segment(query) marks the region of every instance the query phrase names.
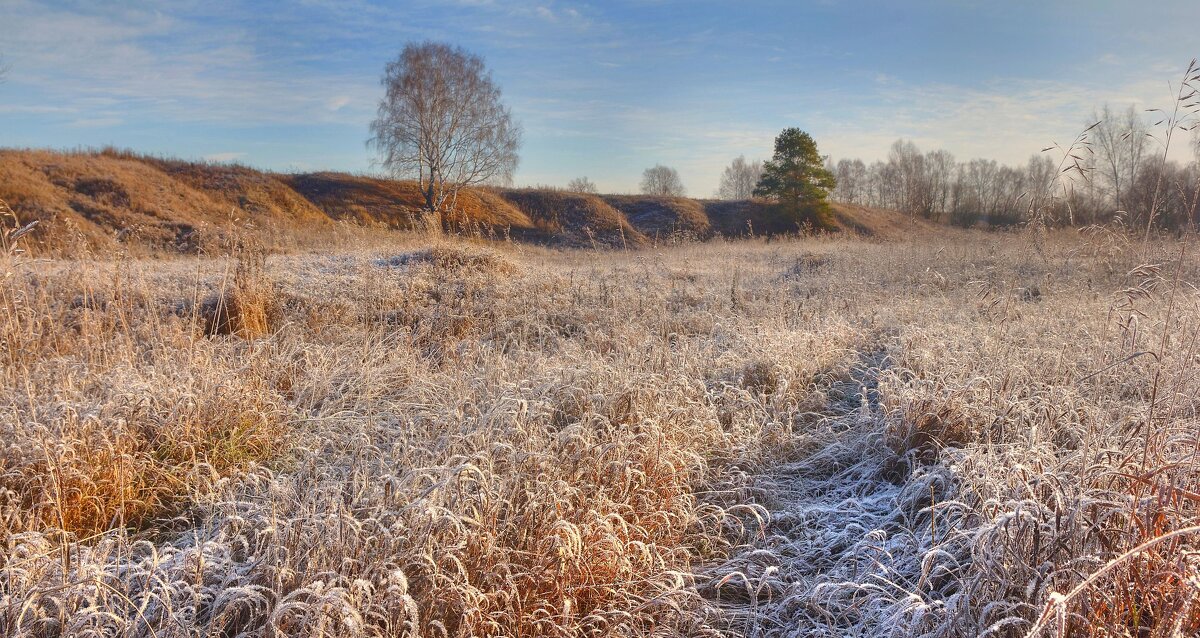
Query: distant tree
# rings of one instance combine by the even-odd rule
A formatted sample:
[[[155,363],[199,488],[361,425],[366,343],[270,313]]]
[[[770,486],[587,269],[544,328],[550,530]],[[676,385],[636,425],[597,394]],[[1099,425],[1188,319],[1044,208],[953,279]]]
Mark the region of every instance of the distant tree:
[[[1088,145],[1096,152],[1078,153],[1079,170],[1064,178],[1057,160],[1043,153],[1032,156],[1024,165],[1006,166],[982,157],[959,162],[945,149],[922,153],[910,142],[901,140],[892,146],[886,161],[877,161],[868,166],[856,159],[825,164],[834,173],[837,184],[830,197],[837,201],[867,204],[964,226],[983,224],[992,227],[1010,226],[1036,219],[1047,224],[1095,224],[1111,220],[1119,207],[1125,209],[1135,224],[1150,223],[1144,212],[1155,207],[1157,224],[1167,228],[1200,227],[1200,128],[1195,137],[1197,161],[1186,165],[1149,161],[1150,150],[1141,151],[1128,139],[1144,126],[1134,114],[1113,115],[1108,109],[1112,129],[1099,132],[1103,138]],[[1117,205],[1118,182],[1121,205]]]
[[[382,165],[396,177],[417,179],[424,201],[424,208],[431,226],[442,226],[447,214],[455,210],[459,191],[465,187],[487,182],[510,181],[519,160],[517,152],[521,142],[521,129],[501,100],[501,92],[480,57],[461,48],[435,42],[409,43],[394,61],[388,64],[381,82],[386,92],[379,105],[377,116],[370,128],[372,136],[369,142],[380,153]]]
[[[925,194],[921,214],[928,218],[940,220],[948,209],[952,198],[953,182],[957,169],[957,163],[954,156],[948,151],[940,149],[925,153],[923,164],[924,168],[923,180],[925,184],[922,190]]]
[[[725,200],[744,200],[752,198],[755,187],[761,177],[763,168],[761,161],[747,162],[744,156],[740,156],[724,169],[718,191],[718,198]]]
[[[1057,165],[1050,156],[1043,154],[1034,154],[1029,159],[1024,170],[1025,179],[1028,196],[1027,212],[1033,215],[1043,215],[1047,221],[1068,221],[1052,219],[1058,212],[1055,205],[1054,188],[1058,174]]]
[[[868,169],[864,162],[858,159],[854,160],[842,159],[835,164],[834,172],[837,185],[831,195],[835,200],[853,204],[860,204],[866,202],[868,197]]]
[[[1097,170],[1111,190],[1112,203],[1119,209],[1131,209],[1127,196],[1143,166],[1148,144],[1148,126],[1131,104],[1125,112],[1115,113],[1107,104],[1098,112],[1093,112],[1093,121],[1099,124],[1090,132],[1097,158]],[[1128,211],[1133,214],[1146,211]]]
[[[686,190],[676,169],[661,165],[657,165],[644,171],[641,186],[642,193],[646,195],[684,197]]]
[[[1195,174],[1191,167],[1185,167],[1173,161],[1165,162],[1147,162],[1138,175],[1137,181],[1130,185],[1126,195],[1129,208],[1135,210],[1148,211],[1157,205],[1156,223],[1165,228],[1183,228],[1191,226],[1194,222],[1198,203],[1197,196],[1200,192],[1200,177]]]
[[[925,201],[927,197],[927,189],[923,177],[925,172],[924,157],[913,142],[901,139],[894,142],[889,151],[888,162],[894,169],[894,175],[897,181],[894,186],[898,189],[897,195],[899,202],[898,210],[913,215],[925,212]]]
[[[566,190],[571,192],[589,194],[597,194],[598,192],[596,185],[585,176],[573,179],[567,184]]]
[[[821,227],[831,227],[831,214],[826,200],[830,190],[836,187],[836,178],[825,167],[814,140],[809,134],[797,128],[787,128],[776,138],[773,158],[764,164],[762,177],[754,191],[755,195],[773,200],[779,203],[784,214],[796,222],[807,221]]]

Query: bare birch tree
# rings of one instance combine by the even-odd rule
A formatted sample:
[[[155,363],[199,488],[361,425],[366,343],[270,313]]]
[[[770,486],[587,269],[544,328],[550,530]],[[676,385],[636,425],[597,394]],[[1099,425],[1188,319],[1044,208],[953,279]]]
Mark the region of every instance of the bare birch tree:
[[[434,42],[408,44],[394,61],[388,64],[381,82],[386,92],[379,105],[377,117],[370,127],[372,136],[368,143],[379,151],[382,165],[397,178],[416,178],[424,200],[424,209],[433,225],[440,226],[446,213],[455,211],[459,191],[465,187],[493,181],[509,182],[518,163],[521,129],[501,100],[501,92],[481,58],[461,48]]]
[[[726,200],[746,200],[752,197],[753,191],[762,175],[763,169],[761,161],[748,162],[744,156],[740,156],[724,169],[718,191],[718,198]]]
[[[685,189],[677,171],[673,168],[662,165],[657,165],[644,171],[641,186],[642,193],[648,195],[681,197],[685,195]]]
[[[1119,208],[1128,208],[1127,193],[1137,179],[1145,158],[1148,139],[1148,127],[1131,104],[1125,112],[1115,113],[1106,104],[1099,113],[1093,113],[1093,121],[1099,122],[1091,134],[1097,154],[1099,172],[1112,189],[1113,203]]]
[[[953,189],[953,183],[957,167],[957,163],[952,153],[943,149],[927,152],[924,157],[925,180],[928,182],[925,188],[926,197],[922,214],[928,218],[940,220],[950,205]]]

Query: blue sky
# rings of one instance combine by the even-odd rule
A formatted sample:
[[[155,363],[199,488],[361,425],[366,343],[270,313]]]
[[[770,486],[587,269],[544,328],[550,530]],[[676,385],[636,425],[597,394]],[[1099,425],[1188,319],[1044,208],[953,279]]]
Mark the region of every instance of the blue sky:
[[[1089,1],[727,2],[647,0],[600,2],[475,0],[398,2],[330,1],[235,3],[216,1],[142,2],[43,2],[0,0],[0,52],[10,70],[0,89],[0,146],[67,147],[112,145],[179,157],[237,161],[269,169],[374,171],[364,140],[382,90],[377,83],[384,66],[410,40],[434,39],[458,44],[484,56],[526,132],[517,184],[561,184],[585,174],[606,191],[633,191],[644,168],[661,162],[678,168],[692,196],[712,195],[723,167],[734,157],[767,158],[774,134],[788,125],[811,131],[823,152],[838,157],[883,158],[891,142],[902,136],[924,148],[945,147],[963,159],[980,155],[1016,164],[1052,141],[1069,141],[1099,104],[1164,106],[1172,99],[1168,86],[1200,51],[1200,3],[1195,0]]]

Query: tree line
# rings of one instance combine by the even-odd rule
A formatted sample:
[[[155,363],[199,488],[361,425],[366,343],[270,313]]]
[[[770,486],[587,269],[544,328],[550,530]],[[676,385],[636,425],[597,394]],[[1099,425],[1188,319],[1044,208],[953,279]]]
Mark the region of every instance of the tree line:
[[[1132,107],[1120,112],[1106,106],[1091,117],[1091,124],[1072,149],[1051,149],[1031,156],[1024,165],[1011,166],[980,158],[961,161],[944,149],[922,152],[912,141],[898,140],[892,146],[886,159],[868,164],[859,159],[826,160],[826,165],[838,180],[831,196],[835,201],[892,209],[927,219],[964,226],[984,225],[1001,227],[1024,223],[1036,215],[1052,225],[1084,225],[1120,221],[1135,228],[1155,227],[1169,229],[1196,228],[1200,218],[1200,134],[1190,142],[1196,158],[1189,162],[1166,160],[1148,121]]]

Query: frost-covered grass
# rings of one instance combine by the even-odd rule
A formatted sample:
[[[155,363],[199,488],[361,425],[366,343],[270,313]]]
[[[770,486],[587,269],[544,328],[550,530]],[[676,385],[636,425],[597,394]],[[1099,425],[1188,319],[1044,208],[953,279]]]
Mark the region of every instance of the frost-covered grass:
[[[244,246],[228,258],[37,262],[5,256],[0,351],[0,634],[33,636],[904,635],[1022,635],[1041,617],[1047,632],[1184,636],[1200,628],[1200,535],[1185,532],[1200,516],[1200,423],[1196,418],[1197,260],[1174,241],[1157,245],[1149,259],[1114,235],[1052,236],[1040,253],[1022,236],[962,234],[884,245],[849,239],[714,243],[630,252],[571,252],[447,242],[266,258]],[[1123,554],[1077,593],[1065,595]]]

